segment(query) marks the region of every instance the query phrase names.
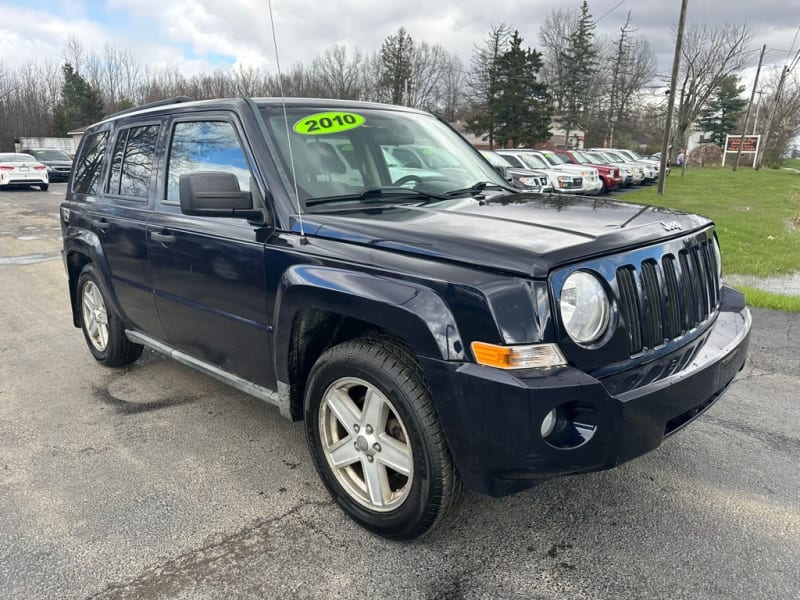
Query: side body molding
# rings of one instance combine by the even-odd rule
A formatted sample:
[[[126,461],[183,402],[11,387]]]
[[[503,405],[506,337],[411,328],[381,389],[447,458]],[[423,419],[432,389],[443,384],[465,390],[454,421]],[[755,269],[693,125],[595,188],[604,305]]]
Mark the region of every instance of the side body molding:
[[[418,355],[447,360],[465,360],[464,346],[451,310],[442,298],[431,289],[415,283],[362,272],[354,272],[338,268],[313,265],[296,265],[286,270],[281,278],[276,297],[274,322],[276,326],[275,357],[288,357],[294,319],[301,310],[313,309],[331,312],[371,323],[405,340]],[[277,373],[279,381],[288,381],[288,371],[285,361],[278,359]]]

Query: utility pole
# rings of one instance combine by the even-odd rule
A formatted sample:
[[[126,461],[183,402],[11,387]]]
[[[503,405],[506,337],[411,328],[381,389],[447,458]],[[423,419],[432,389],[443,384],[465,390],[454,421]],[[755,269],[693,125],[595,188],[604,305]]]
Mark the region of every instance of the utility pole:
[[[759,76],[763,60],[766,50],[766,45],[764,43],[760,56],[753,86],[747,112],[746,113],[739,145],[734,166],[732,171],[736,171],[738,167],[744,143],[744,140],[751,111],[758,83]]]
[[[761,102],[761,98],[764,92],[763,91],[759,91],[755,93],[758,93],[759,99],[756,105],[756,112],[754,120],[753,129],[753,135],[756,135],[758,122],[759,112]]]
[[[756,161],[755,169],[759,171],[764,150],[768,141],[774,118],[779,109],[782,92],[786,77],[790,70],[788,65],[783,68],[779,82],[775,92],[773,109],[766,126],[764,134],[762,138]]]
[[[664,190],[666,167],[672,123],[672,116],[678,77],[681,52],[688,0],[681,0],[681,6],[675,48],[670,88],[662,150],[659,172],[659,179],[657,192],[659,196],[663,196]]]

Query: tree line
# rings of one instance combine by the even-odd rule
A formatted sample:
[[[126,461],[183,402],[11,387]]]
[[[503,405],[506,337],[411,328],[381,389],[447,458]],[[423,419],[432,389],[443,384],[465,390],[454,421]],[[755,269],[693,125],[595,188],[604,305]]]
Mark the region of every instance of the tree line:
[[[292,64],[280,77],[264,68],[243,66],[188,76],[176,68],[153,69],[142,63],[131,50],[108,44],[99,51],[88,51],[77,36],[67,39],[60,61],[31,61],[13,70],[0,65],[0,149],[11,149],[14,137],[61,135],[125,108],[178,95],[199,99],[240,96],[324,97],[394,103],[431,111],[449,122],[459,122],[465,130],[487,138],[491,146],[526,146],[549,140],[553,124],[561,128],[569,142],[571,132],[585,132],[585,146],[637,146],[655,149],[663,131],[663,116],[666,110],[665,81],[657,76],[653,51],[646,37],[637,36],[631,12],[615,35],[599,35],[586,0],[578,8],[556,10],[545,16],[537,32],[538,45],[528,45],[518,29],[503,23],[491,27],[485,40],[475,45],[469,65],[440,45],[417,40],[402,26],[371,53],[335,44],[309,62]],[[753,59],[747,25],[728,24],[716,27],[689,27],[684,41],[672,154],[682,147],[698,123],[718,141],[727,133],[737,132],[745,103],[737,73]],[[776,80],[765,78],[762,111],[777,114],[766,159],[782,154],[797,134],[800,121],[800,86],[795,75],[786,79],[780,99],[775,96]]]

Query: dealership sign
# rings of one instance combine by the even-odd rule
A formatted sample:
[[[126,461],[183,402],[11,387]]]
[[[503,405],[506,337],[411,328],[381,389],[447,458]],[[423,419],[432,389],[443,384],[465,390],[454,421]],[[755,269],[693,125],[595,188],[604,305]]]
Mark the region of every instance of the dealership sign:
[[[760,142],[760,135],[726,135],[725,147],[722,158],[722,165],[724,166],[727,153],[737,153],[741,150],[742,154],[753,154],[753,167],[755,167],[756,158],[758,154]]]

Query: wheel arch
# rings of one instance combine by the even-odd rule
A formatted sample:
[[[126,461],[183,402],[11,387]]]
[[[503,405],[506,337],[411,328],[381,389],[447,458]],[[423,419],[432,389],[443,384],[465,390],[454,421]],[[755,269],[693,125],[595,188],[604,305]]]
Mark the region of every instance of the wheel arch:
[[[292,268],[283,275],[276,299],[275,318],[275,370],[279,381],[288,383],[290,402],[290,415],[293,420],[301,420],[306,378],[315,361],[327,349],[342,342],[368,334],[384,335],[400,341],[415,355],[450,360],[465,360],[464,347],[453,316],[445,301],[431,289],[414,283],[335,268],[303,265]]]
[[[80,273],[87,264],[93,264],[99,272],[100,278],[99,284],[103,287],[104,293],[118,314],[122,314],[117,298],[108,282],[110,281],[110,271],[99,240],[95,234],[85,230],[64,240],[64,259],[68,277],[68,282],[73,322],[74,327],[80,327],[80,304],[77,290]]]

